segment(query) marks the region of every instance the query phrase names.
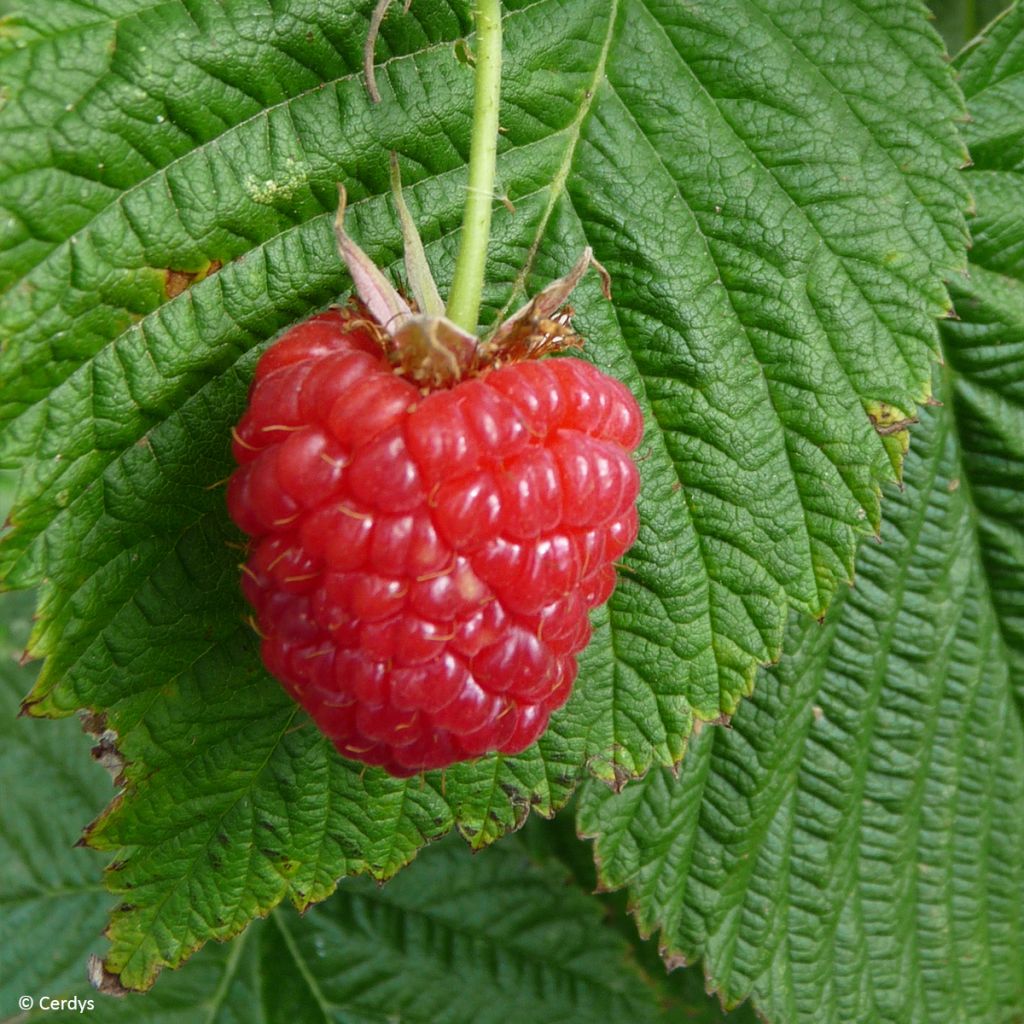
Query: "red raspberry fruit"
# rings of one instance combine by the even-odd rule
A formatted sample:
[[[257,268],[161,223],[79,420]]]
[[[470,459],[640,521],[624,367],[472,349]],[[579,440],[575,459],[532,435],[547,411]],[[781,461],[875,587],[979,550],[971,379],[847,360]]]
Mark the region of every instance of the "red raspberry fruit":
[[[406,776],[492,752],[519,753],[542,734],[552,712],[566,703],[576,674],[575,656],[590,640],[588,611],[607,600],[616,583],[613,562],[633,543],[637,532],[638,473],[629,455],[641,440],[642,414],[627,387],[589,364],[572,358],[516,362],[438,389],[420,387],[394,372],[362,310],[351,308],[323,313],[296,327],[268,349],[257,366],[248,409],[235,432],[234,454],[239,466],[229,482],[228,503],[232,519],[252,538],[242,586],[256,613],[264,663],[346,757],[383,767],[393,775]]]

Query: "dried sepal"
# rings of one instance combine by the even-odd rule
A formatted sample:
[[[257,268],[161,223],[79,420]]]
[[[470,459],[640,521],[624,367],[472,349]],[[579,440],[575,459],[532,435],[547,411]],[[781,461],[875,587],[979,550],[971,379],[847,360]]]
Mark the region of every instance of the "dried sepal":
[[[443,315],[443,304],[428,266],[420,237],[402,197],[396,156],[392,153],[392,184],[405,244],[405,263],[414,302],[405,299],[361,248],[348,235],[344,226],[346,191],[339,185],[340,204],[334,227],[341,255],[352,277],[356,295],[368,314],[367,324],[375,322],[373,331],[397,373],[428,389],[448,388],[465,378],[504,365],[583,345],[571,324],[573,310],[565,302],[591,266],[599,272],[605,297],[610,298],[610,277],[587,246],[570,272],[548,285],[501,324],[484,343]]]
[[[549,284],[502,323],[493,334],[489,344],[500,345],[503,335],[523,322],[534,322],[549,318],[563,306],[588,269],[592,266],[600,276],[603,295],[607,299],[611,300],[611,287],[610,276],[605,268],[594,257],[591,247],[587,246],[569,273]]]
[[[480,351],[477,338],[463,330],[446,317],[425,316],[415,316],[393,334],[388,354],[390,362],[406,376],[421,385],[434,389],[450,386],[478,371]]]
[[[340,253],[352,278],[357,293],[371,315],[390,332],[399,329],[413,314],[410,306],[371,259],[348,235],[344,226],[347,201],[347,194],[343,185],[339,184],[339,205],[334,227]]]
[[[427,261],[420,235],[404,200],[397,154],[393,150],[390,156],[392,193],[398,214],[403,236],[406,273],[410,290],[420,312],[430,317],[444,317],[445,308]]]
[[[588,269],[593,266],[601,276],[602,290],[606,298],[610,299],[610,277],[606,269],[594,258],[592,250],[588,245],[568,274],[552,282],[497,327],[491,336],[481,347],[481,362],[486,365],[499,365],[524,359],[536,358],[552,352],[582,347],[582,341],[571,326],[572,308],[565,303]]]

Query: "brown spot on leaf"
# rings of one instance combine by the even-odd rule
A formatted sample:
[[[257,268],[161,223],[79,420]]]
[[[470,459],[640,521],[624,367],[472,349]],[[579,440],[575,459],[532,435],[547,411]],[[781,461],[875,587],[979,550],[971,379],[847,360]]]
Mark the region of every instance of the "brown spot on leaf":
[[[884,402],[873,402],[868,405],[867,412],[873,426],[877,433],[883,437],[897,434],[905,430],[911,425],[919,422],[916,417],[908,415],[896,407]]]
[[[79,712],[80,721],[83,731],[96,737],[100,737],[107,729],[107,719],[105,714],[101,712],[95,712],[83,710]]]
[[[125,783],[124,769],[126,762],[117,747],[117,733],[111,729],[104,729],[98,735],[98,741],[91,751],[92,758],[108,771],[115,787],[121,788]]]
[[[21,702],[18,717],[46,717],[45,712],[38,711],[38,705],[42,703],[43,697],[30,695]],[[24,664],[20,660],[19,664]]]
[[[696,718],[693,725],[692,732],[693,737],[698,737],[706,726],[718,726],[727,728],[731,728],[731,716],[724,713],[712,719],[706,719]]]
[[[616,761],[612,764],[613,777],[610,784],[613,791],[617,793],[621,792],[627,784],[634,776],[628,768]]]
[[[670,972],[689,966],[687,959],[679,953],[671,952],[663,948],[660,952],[667,971]]]
[[[216,272],[224,265],[218,260],[213,260],[204,268],[198,271],[185,271],[169,268],[164,271],[166,277],[165,288],[166,298],[171,299],[181,294],[194,284]]]
[[[89,956],[88,967],[88,974],[90,983],[94,989],[104,994],[119,997],[127,995],[130,991],[121,984],[119,977],[106,969],[102,960],[99,956],[93,954]]]

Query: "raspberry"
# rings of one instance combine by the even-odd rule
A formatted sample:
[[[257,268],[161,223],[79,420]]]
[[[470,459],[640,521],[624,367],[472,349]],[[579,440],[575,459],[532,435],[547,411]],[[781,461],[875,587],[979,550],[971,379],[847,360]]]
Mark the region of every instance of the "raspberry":
[[[255,611],[265,665],[345,756],[405,776],[493,752],[518,754],[541,735],[552,712],[566,703],[576,674],[575,656],[590,640],[589,610],[607,600],[615,584],[614,561],[636,540],[638,475],[630,456],[642,434],[641,412],[627,387],[585,362],[570,357],[509,363],[443,388],[421,387],[393,371],[366,311],[356,306],[320,314],[291,330],[265,353],[257,366],[247,411],[235,430],[234,454],[239,466],[229,482],[228,507],[234,522],[252,538],[242,586]]]

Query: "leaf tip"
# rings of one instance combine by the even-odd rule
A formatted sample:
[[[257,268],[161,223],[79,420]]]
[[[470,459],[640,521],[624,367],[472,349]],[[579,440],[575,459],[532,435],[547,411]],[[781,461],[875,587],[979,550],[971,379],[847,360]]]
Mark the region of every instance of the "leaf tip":
[[[47,717],[46,711],[40,707],[44,698],[38,694],[37,688],[33,688],[33,690],[21,701],[17,717],[40,718]],[[27,660],[24,654],[18,660],[19,667],[23,667]]]
[[[686,957],[679,953],[670,951],[666,947],[662,947],[659,951],[667,972],[683,969],[689,966],[689,962]]]

